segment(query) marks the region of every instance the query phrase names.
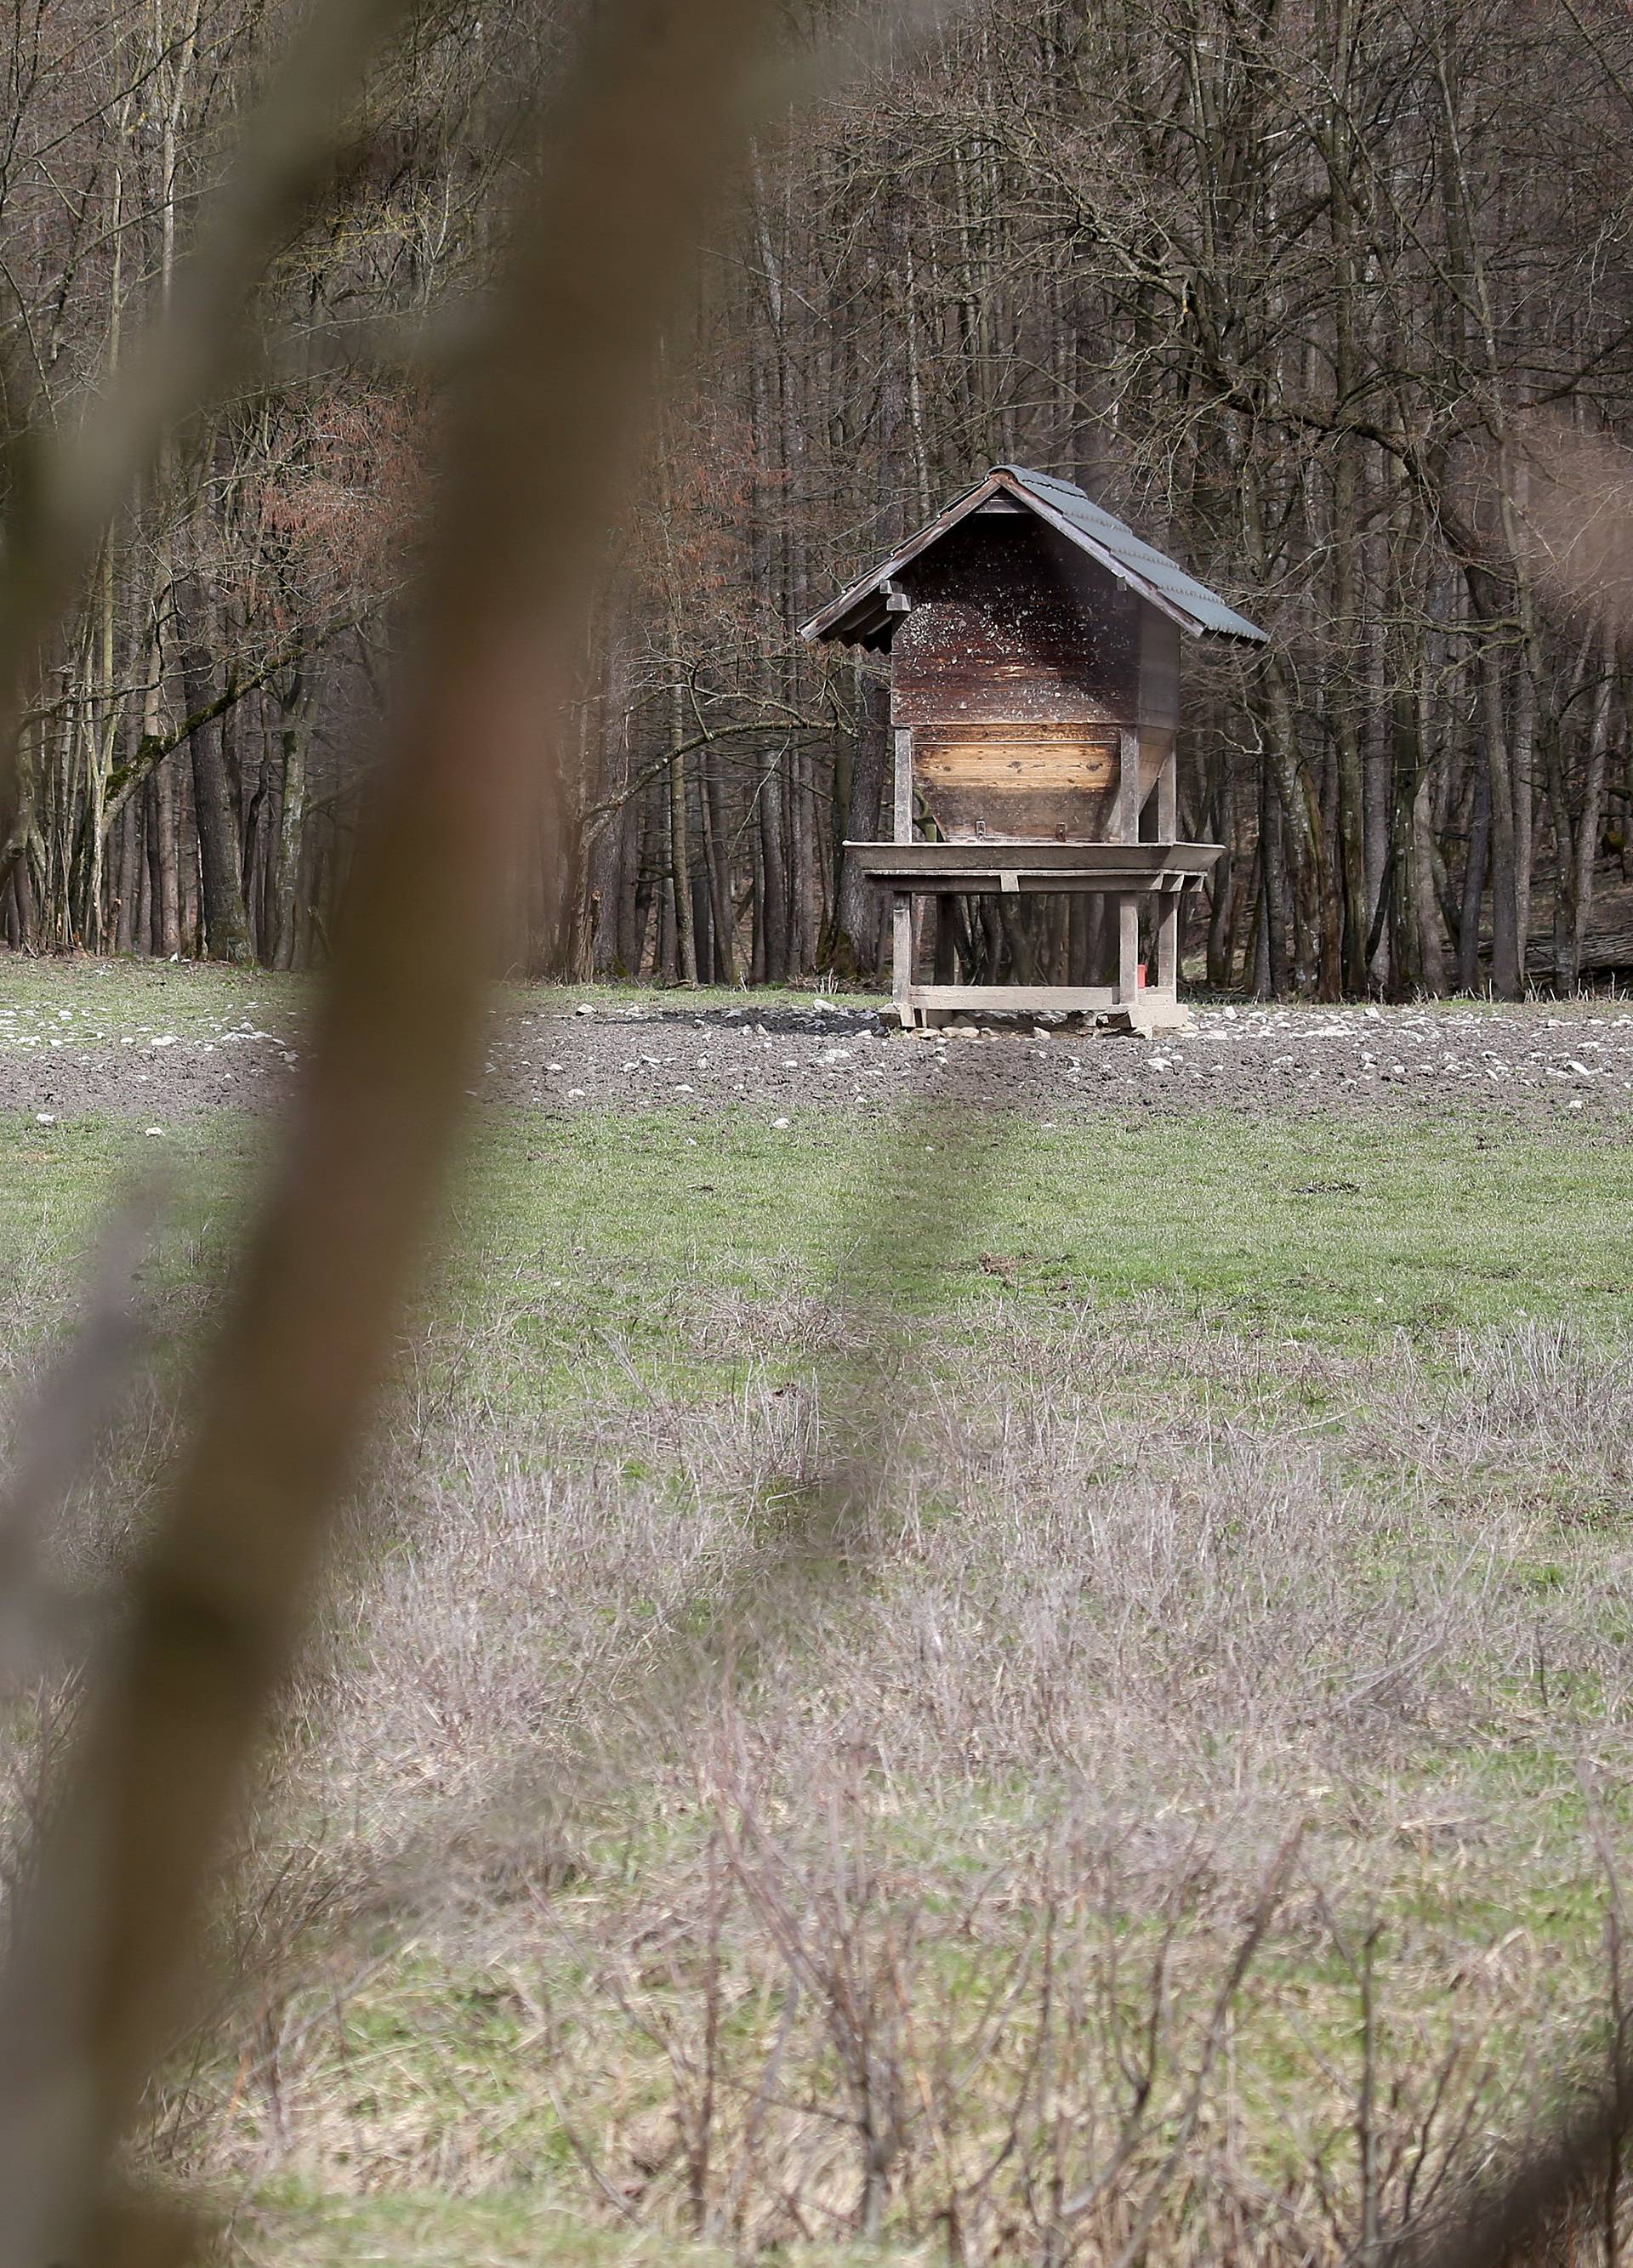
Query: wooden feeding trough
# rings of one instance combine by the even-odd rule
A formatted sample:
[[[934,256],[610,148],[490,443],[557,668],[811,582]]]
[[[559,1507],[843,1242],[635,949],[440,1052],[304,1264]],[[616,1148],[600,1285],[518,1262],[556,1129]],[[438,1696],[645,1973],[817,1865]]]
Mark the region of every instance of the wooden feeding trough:
[[[802,636],[890,652],[894,768],[893,839],[845,846],[893,903],[893,993],[905,1026],[942,1021],[962,1011],[1106,1010],[1147,1031],[1184,1020],[1177,998],[1181,894],[1223,855],[1219,845],[1179,842],[1176,757],[1180,635],[1261,642],[1265,634],[1068,482],[1015,467],[998,467],[802,627]],[[916,983],[913,899],[920,895],[1093,892],[1116,900],[1117,981],[1107,987]],[[1155,901],[1156,982],[1142,983],[1140,909]]]

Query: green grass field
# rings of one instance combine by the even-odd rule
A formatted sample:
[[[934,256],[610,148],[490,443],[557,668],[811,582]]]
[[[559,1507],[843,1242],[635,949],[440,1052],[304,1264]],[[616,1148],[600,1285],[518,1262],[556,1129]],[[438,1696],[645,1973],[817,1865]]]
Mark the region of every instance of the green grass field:
[[[1214,2257],[1244,2214],[1267,2258],[1310,2257],[1355,2209],[1354,2102],[1364,2035],[1394,2139],[1499,2126],[1601,2012],[1609,1858],[1629,1830],[1629,1191],[1621,1148],[1600,1130],[1247,1115],[847,1118],[676,1108],[632,1114],[484,1113],[447,1200],[444,1245],[410,1326],[368,1487],[373,1528],[347,1565],[284,1722],[241,1898],[253,1916],[242,2025],[175,2082],[166,2117],[258,2262],[841,2260],[866,2213],[860,2071],[890,2095],[877,2228],[897,2259],[944,2258],[946,2213],[986,2213],[1001,2257],[1097,2257],[1151,2201],[1165,2259]],[[162,1159],[172,1192],[148,1285],[166,1394],[207,1322],[272,1125],[250,1117],[35,1119],[0,1120],[0,1264],[13,1387],[50,1344],[103,1211],[131,1174]],[[41,1031],[66,1008],[115,1032],[295,1011],[275,983],[174,971],[102,979],[2,968],[0,1002]],[[1093,2186],[1100,2123],[1138,2128],[1095,2225],[1038,2220],[1047,2164]],[[1304,1835],[1221,2050],[1208,2011],[1280,1845]],[[1207,2103],[1204,2191],[1154,2189],[1196,2087]],[[151,1483],[153,1426],[131,1451],[130,1485]],[[1156,2058],[1134,2110],[1134,2040]],[[1365,2005],[1356,1947],[1378,1936]]]
[[[451,1290],[468,1298],[485,1285],[549,1285],[562,1314],[610,1301],[637,1334],[661,1317],[661,1295],[699,1280],[752,1296],[866,1286],[903,1308],[954,1318],[973,1295],[986,1303],[994,1281],[981,1256],[1002,1260],[1005,1294],[1025,1309],[1152,1297],[1186,1314],[1359,1350],[1402,1329],[1422,1339],[1528,1319],[1570,1320],[1592,1336],[1625,1331],[1629,1296],[1620,1258],[1633,1225],[1633,1195],[1618,1188],[1616,1146],[1520,1130],[1474,1146],[1465,1130],[1430,1121],[1411,1133],[1361,1119],[1280,1122],[1227,1114],[1130,1124],[1115,1117],[1050,1130],[1017,1116],[960,1124],[927,1116],[880,1129],[807,1112],[776,1131],[759,1115],[669,1112],[556,1117],[514,1112],[483,1123],[452,1200]],[[233,1216],[266,1130],[235,1117],[168,1124],[161,1152],[129,1118],[0,1123],[0,1234],[14,1267],[28,1259],[48,1278],[88,1242],[101,1211],[125,1178],[162,1162],[176,1188],[176,1219],[191,1237],[220,1235]]]

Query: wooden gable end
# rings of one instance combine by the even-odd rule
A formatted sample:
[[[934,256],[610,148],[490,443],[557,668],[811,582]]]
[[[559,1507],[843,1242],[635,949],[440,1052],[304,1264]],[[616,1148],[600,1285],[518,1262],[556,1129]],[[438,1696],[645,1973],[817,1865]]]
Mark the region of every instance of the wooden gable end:
[[[1134,722],[1139,700],[1141,602],[1134,593],[1031,513],[976,513],[952,529],[897,578],[910,604],[891,650],[893,713],[898,725],[1038,722],[1066,726]]]
[[[1119,788],[1121,732],[1137,725],[1143,696],[1166,659],[1164,642],[1144,630],[1154,611],[1119,580],[1033,515],[1024,511],[972,514],[902,571],[898,580],[910,604],[891,650],[894,722],[912,732],[913,775],[919,793],[942,835],[956,841],[978,835],[1093,839],[1107,833]]]

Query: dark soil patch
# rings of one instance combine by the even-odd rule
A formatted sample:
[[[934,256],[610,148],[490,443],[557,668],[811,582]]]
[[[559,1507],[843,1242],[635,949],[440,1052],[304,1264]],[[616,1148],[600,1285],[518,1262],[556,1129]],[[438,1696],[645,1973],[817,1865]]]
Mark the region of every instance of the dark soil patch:
[[[1517,1119],[1625,1135],[1633,1115],[1633,1011],[1615,1003],[1504,1008],[1201,1008],[1194,1030],[1148,1042],[1121,1035],[1038,1026],[971,1036],[900,1035],[875,1008],[833,1005],[691,1011],[679,1005],[583,1012],[555,990],[492,1014],[474,1096],[499,1107],[629,1112],[652,1108],[880,1111],[907,1097],[956,1108],[1015,1108],[1040,1116],[1102,1111],[1341,1111],[1407,1121],[1427,1115],[1464,1117],[1477,1145]],[[174,1032],[104,1042],[43,1026],[26,1042],[0,1038],[0,1111],[67,1118],[106,1112],[163,1119],[228,1108],[267,1109],[287,1096],[300,1060],[300,1040],[282,1014],[269,1031],[225,1010],[217,1028],[196,1015]]]

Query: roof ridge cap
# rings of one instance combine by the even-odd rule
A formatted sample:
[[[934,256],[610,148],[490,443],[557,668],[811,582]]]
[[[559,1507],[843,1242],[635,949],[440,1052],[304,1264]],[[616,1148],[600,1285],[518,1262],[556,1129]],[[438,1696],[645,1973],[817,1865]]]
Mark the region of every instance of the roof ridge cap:
[[[1139,541],[1147,542],[1135,527],[1088,492],[1082,485],[1061,475],[1018,466],[1006,465],[993,468],[993,473],[1008,473],[1023,484],[1030,481],[1047,484],[1067,491],[1119,527],[1125,529]]]

